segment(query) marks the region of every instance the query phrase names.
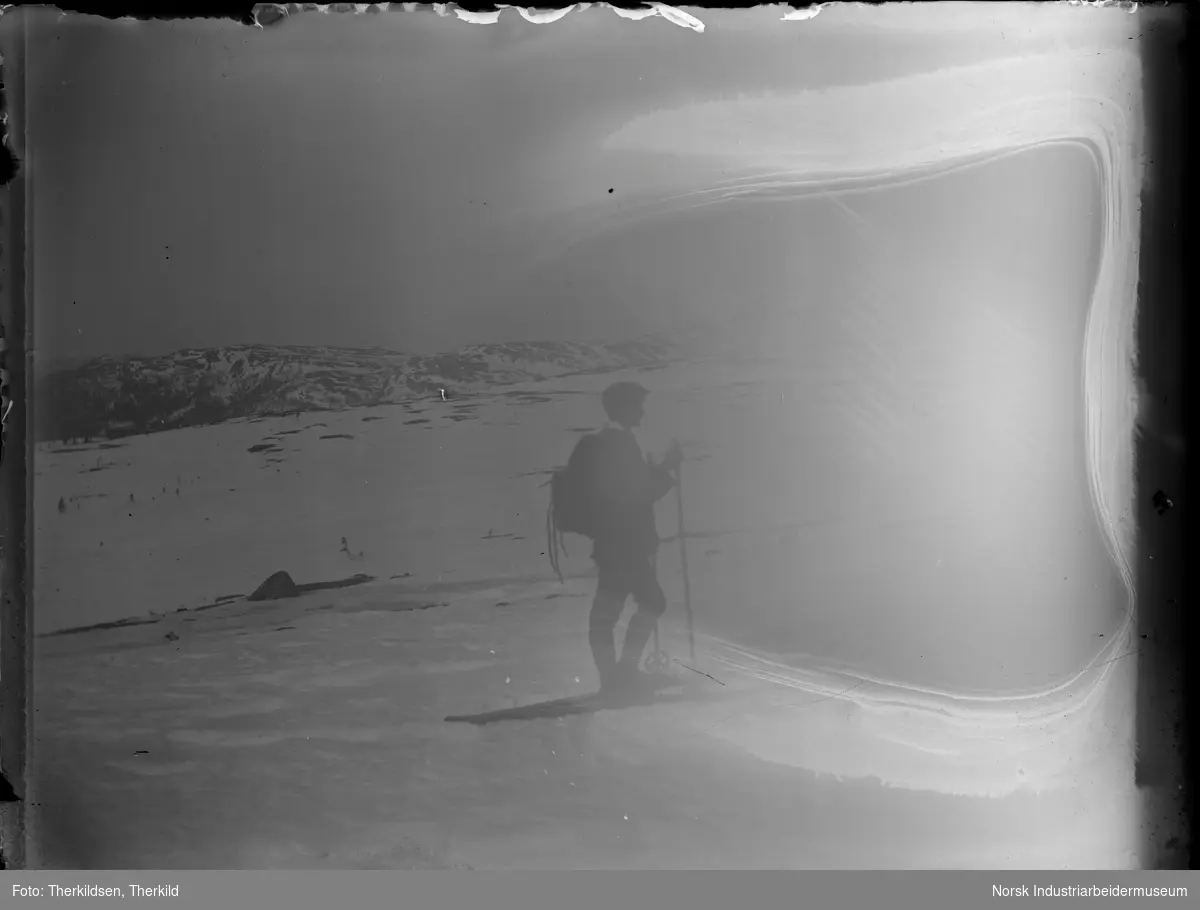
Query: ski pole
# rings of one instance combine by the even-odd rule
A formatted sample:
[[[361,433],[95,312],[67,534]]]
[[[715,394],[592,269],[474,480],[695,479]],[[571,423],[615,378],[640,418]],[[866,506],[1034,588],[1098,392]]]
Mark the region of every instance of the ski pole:
[[[676,470],[677,514],[677,523],[684,583],[684,598],[688,625],[689,641],[689,651],[692,664],[696,664],[693,615],[690,594],[690,583],[688,571],[681,476],[681,464]]]

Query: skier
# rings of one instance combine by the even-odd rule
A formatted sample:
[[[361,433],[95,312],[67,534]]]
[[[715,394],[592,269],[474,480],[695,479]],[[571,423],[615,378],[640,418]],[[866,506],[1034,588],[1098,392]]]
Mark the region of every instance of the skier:
[[[656,555],[660,543],[653,506],[675,487],[674,473],[683,461],[680,446],[674,441],[663,459],[657,463],[643,455],[633,431],[641,425],[648,390],[634,382],[617,382],[602,392],[602,405],[610,423],[606,428],[579,441],[566,468],[553,477],[551,510],[548,519],[552,565],[558,569],[554,534],[565,531],[583,534],[593,540],[592,557],[598,571],[597,588],[589,619],[589,643],[600,678],[602,695],[619,697],[634,694],[649,684],[639,667],[642,655],[658,621],[666,609],[666,598],[657,578]],[[638,608],[629,622],[619,662],[615,651],[614,630],[631,594]]]

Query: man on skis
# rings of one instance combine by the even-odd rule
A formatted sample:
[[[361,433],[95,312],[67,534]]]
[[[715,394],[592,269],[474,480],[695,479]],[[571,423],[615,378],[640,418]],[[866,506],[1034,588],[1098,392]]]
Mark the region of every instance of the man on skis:
[[[602,694],[609,696],[634,695],[649,684],[639,668],[643,653],[666,606],[666,598],[657,578],[656,558],[659,542],[654,510],[655,504],[673,489],[682,457],[678,443],[673,443],[663,459],[657,463],[643,455],[633,431],[642,423],[647,390],[635,382],[617,382],[602,392],[602,405],[610,423],[605,429],[582,440],[566,470],[584,489],[575,496],[586,498],[586,530],[569,526],[562,529],[584,533],[594,541],[592,556],[598,571],[597,588],[589,619],[589,642],[600,677]],[[629,622],[619,661],[615,647],[615,628],[631,595],[638,609]],[[573,468],[575,463],[586,440],[588,451],[586,470]]]

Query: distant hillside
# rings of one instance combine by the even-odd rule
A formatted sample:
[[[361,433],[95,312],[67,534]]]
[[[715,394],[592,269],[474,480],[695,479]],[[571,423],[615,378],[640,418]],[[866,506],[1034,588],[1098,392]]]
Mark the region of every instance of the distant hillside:
[[[255,416],[378,405],[436,394],[439,388],[460,392],[575,373],[602,372],[661,364],[674,359],[671,347],[661,338],[652,337],[631,342],[608,344],[533,342],[475,345],[450,353],[418,357],[388,350],[254,345],[184,350],[158,357],[101,357],[71,368],[54,370],[40,379],[36,388],[38,440],[134,435]]]

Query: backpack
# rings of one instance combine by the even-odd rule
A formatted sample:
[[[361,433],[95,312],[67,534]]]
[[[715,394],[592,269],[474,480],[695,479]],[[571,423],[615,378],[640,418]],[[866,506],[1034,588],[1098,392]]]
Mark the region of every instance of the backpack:
[[[577,534],[594,540],[599,532],[601,476],[599,470],[603,463],[604,439],[601,433],[591,433],[580,438],[570,456],[566,466],[554,472],[550,480],[550,502],[546,518],[548,550],[550,562],[560,581],[564,580],[559,566],[558,551],[567,552],[561,536],[566,533]]]

